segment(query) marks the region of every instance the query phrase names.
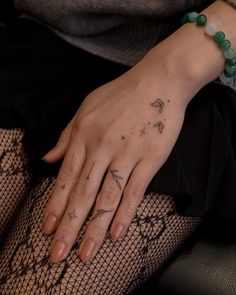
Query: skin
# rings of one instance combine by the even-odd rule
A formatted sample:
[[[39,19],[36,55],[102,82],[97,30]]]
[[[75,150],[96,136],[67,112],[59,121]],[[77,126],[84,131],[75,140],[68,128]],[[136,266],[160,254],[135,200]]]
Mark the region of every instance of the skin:
[[[209,37],[199,28],[192,24],[186,24],[165,40],[152,49],[141,61],[125,74],[90,93],[84,100],[74,117],[62,133],[57,144],[44,158],[49,164],[64,158],[53,193],[46,208],[43,229],[45,234],[54,234],[54,238],[51,246],[50,257],[51,262],[59,262],[67,257],[87,216],[94,205],[93,214],[80,247],[78,254],[82,261],[87,262],[95,256],[102,244],[108,229],[113,240],[117,240],[125,234],[143,197],[145,190],[153,177],[165,162],[174,146],[183,124],[186,107],[194,95],[206,84],[219,76],[224,67],[224,59],[220,51]],[[212,20],[216,22],[232,42],[232,46],[236,49],[236,36],[232,28],[236,27],[236,11],[229,5],[221,1],[216,1],[203,12]]]

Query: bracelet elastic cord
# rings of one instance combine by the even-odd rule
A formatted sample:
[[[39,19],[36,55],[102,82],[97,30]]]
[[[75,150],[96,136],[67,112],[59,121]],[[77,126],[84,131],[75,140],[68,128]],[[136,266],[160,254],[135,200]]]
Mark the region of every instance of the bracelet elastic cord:
[[[189,12],[185,14],[181,20],[182,25],[183,24],[188,23],[196,23],[196,25],[201,27],[204,26],[206,34],[213,37],[213,40],[217,43],[219,47],[222,51],[224,55],[226,62],[225,60],[224,75],[227,77],[232,77],[236,71],[236,55],[234,51],[231,47],[231,42],[225,38],[225,36],[224,32],[218,30],[218,27],[216,23],[212,23],[207,21],[207,17],[206,16],[202,14],[198,14],[197,12],[193,11],[194,12]]]

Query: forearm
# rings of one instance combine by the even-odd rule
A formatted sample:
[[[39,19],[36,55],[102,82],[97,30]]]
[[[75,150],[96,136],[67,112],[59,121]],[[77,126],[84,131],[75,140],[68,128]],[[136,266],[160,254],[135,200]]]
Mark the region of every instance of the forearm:
[[[192,98],[193,94],[200,90],[203,86],[217,78],[224,70],[225,59],[222,52],[214,41],[212,37],[206,34],[203,27],[198,27],[193,23],[189,23],[182,26],[170,36],[151,50],[149,54],[145,57],[146,61],[150,58],[150,69],[154,74],[157,67],[163,67],[166,78],[170,79],[179,86],[185,87],[187,95],[185,99],[189,100]],[[201,12],[207,16],[209,22],[214,22],[218,25],[219,29],[225,33],[227,39],[230,40],[232,44],[232,48],[236,50],[236,9],[232,7],[228,4],[222,1],[216,1],[206,9]]]

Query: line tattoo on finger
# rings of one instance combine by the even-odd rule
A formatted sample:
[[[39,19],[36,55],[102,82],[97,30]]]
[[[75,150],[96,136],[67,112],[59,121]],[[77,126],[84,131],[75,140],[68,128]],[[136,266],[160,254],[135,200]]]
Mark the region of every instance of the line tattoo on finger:
[[[163,113],[162,112],[164,108],[164,104],[165,105],[164,101],[158,98],[158,100],[157,98],[154,102],[150,103],[151,106],[159,109],[159,113]]]
[[[159,131],[162,135],[165,126],[164,125],[162,121],[159,121],[153,125],[153,127],[158,128]]]
[[[95,164],[95,161],[94,161],[88,175],[86,179],[88,179],[86,180],[90,179],[90,176]]]
[[[123,180],[123,176],[122,178],[121,176],[117,174],[118,170],[111,170],[110,168],[111,175],[112,173],[112,178],[116,183],[120,190],[122,189],[120,181]]]
[[[106,213],[114,211],[115,210],[108,210],[101,209],[97,210],[97,211],[91,219],[90,222],[100,217],[101,217]]]
[[[76,218],[78,218],[78,217],[75,213],[75,208],[72,212],[68,213],[69,220],[71,221]]]

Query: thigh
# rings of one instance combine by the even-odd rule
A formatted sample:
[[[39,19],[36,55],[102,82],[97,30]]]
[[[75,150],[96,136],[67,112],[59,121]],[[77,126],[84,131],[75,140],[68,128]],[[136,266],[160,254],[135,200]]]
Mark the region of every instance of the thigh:
[[[108,294],[128,294],[145,281],[166,262],[179,246],[199,225],[200,217],[186,217],[179,215],[176,211],[174,199],[170,196],[160,195],[153,193],[146,195],[141,203],[125,237],[119,241],[113,242],[107,235],[101,248],[94,260],[88,263],[82,263],[77,254],[82,237],[88,225],[88,219],[85,223],[71,252],[67,259],[57,264],[48,263],[50,243],[53,237],[43,235],[41,230],[43,214],[55,182],[55,178],[51,177],[39,180],[32,190],[22,208],[10,233],[0,256],[1,261],[0,272],[0,294]]]
[[[31,174],[28,165],[28,158],[25,151],[23,144],[24,132],[22,129],[17,129],[0,129],[0,240],[4,242],[4,234],[7,230],[10,225],[13,221],[16,211],[19,206],[22,199],[29,187],[30,182],[31,178]]]

